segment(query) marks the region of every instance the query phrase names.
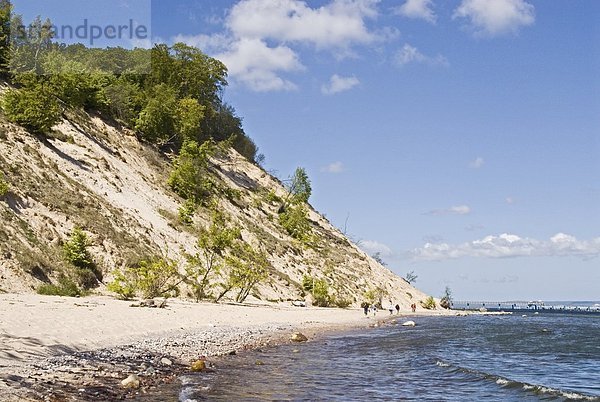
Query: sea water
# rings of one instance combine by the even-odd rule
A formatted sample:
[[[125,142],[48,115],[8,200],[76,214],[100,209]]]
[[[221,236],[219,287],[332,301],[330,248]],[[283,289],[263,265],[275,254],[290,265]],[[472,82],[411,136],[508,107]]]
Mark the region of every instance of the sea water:
[[[183,376],[179,401],[209,400],[220,401],[363,401],[384,400],[479,401],[600,400],[600,316],[550,314],[529,315],[446,317],[424,317],[410,318],[418,323],[416,327],[394,325],[339,334],[303,344],[291,344],[243,354],[223,360],[213,373]]]

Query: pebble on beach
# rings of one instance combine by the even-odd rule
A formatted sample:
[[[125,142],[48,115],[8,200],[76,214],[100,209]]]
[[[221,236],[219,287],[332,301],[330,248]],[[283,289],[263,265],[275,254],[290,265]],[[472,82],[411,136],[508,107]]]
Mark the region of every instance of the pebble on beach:
[[[303,334],[299,332],[295,333],[291,336],[291,341],[296,342],[304,342],[308,341],[308,338]]]
[[[206,362],[203,360],[197,360],[191,364],[191,371],[196,372],[200,372],[206,370]]]
[[[134,374],[131,374],[125,379],[121,381],[121,385],[125,388],[131,388],[136,389],[140,387],[140,380],[138,376]]]

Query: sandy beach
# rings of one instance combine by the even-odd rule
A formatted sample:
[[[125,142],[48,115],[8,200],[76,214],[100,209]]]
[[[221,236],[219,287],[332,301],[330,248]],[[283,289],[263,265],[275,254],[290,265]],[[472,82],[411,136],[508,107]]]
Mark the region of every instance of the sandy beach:
[[[386,309],[375,316],[365,317],[361,310],[351,310],[295,307],[291,305],[236,305],[188,302],[179,300],[169,300],[166,308],[132,307],[132,302],[116,300],[108,297],[66,298],[19,294],[0,294],[0,400],[62,400],[72,398],[84,400],[123,396],[129,393],[149,392],[163,381],[174,381],[176,375],[189,368],[190,363],[201,358],[232,354],[240,350],[287,342],[295,331],[299,331],[312,338],[324,332],[372,326],[390,316]],[[133,372],[140,376],[142,385],[139,390],[123,390],[119,382]],[[437,311],[426,314],[447,314],[450,312]],[[401,312],[400,316],[411,316],[411,312]]]

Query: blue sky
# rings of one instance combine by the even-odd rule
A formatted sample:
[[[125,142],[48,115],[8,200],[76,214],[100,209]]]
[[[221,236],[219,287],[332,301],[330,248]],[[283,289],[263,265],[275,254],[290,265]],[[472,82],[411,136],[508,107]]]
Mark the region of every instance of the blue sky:
[[[151,43],[152,9],[152,0],[147,0],[11,0],[16,14],[22,15],[25,23],[32,21],[35,17],[40,16],[44,19],[49,18],[56,28],[56,40],[66,43],[82,43],[90,47],[131,47],[135,46],[149,47]],[[105,31],[110,27],[114,27],[115,31]],[[119,30],[119,26],[127,28]]]
[[[224,97],[243,116],[245,129],[267,157],[266,168],[284,179],[298,166],[306,167],[314,184],[312,204],[340,228],[348,218],[347,232],[370,253],[380,251],[393,270],[402,276],[413,270],[419,275],[417,287],[438,296],[448,284],[458,299],[544,299],[565,300],[600,299],[600,24],[600,2],[593,0],[338,0],[316,1],[284,0],[156,0],[152,2],[152,31],[156,42],[184,41],[223,61],[229,67],[229,86]]]

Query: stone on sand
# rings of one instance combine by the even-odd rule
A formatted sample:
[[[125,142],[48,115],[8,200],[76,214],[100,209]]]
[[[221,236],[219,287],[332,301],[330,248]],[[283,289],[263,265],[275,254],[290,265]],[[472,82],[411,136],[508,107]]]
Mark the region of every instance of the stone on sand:
[[[291,341],[296,342],[304,342],[308,341],[308,338],[303,334],[299,332],[295,333],[291,336]]]
[[[196,372],[200,372],[206,370],[206,362],[203,360],[199,360],[194,362],[193,362],[191,366],[191,371]]]
[[[125,388],[129,388],[136,389],[140,387],[140,380],[138,376],[134,374],[131,374],[125,379],[121,381],[121,385]]]

